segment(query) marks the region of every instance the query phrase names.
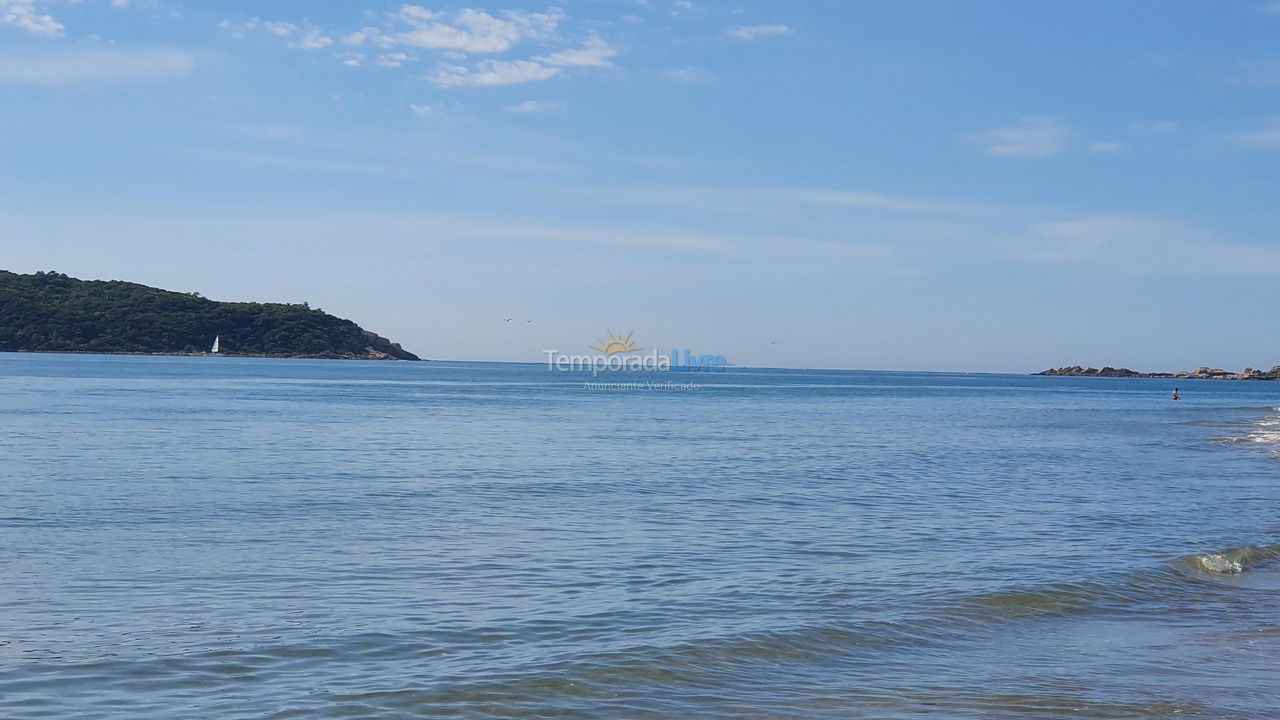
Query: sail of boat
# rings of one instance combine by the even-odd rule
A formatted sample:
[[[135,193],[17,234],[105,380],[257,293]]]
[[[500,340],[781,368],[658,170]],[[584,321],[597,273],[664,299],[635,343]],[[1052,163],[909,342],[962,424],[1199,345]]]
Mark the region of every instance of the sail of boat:
[[[216,354],[220,352],[220,335],[216,336],[211,349],[211,354]]]

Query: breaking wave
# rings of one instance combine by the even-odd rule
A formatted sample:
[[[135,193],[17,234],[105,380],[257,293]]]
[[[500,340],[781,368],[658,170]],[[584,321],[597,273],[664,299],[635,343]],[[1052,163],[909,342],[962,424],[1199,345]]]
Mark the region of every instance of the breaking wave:
[[[1217,551],[1184,555],[1167,564],[1142,571],[1112,574],[1087,580],[999,591],[968,598],[968,609],[959,614],[971,620],[1011,619],[1103,611],[1119,611],[1155,602],[1200,600],[1207,593],[1217,590],[1230,591],[1228,586],[1218,587],[1204,576],[1234,575],[1280,559],[1280,543],[1268,545],[1249,545]]]
[[[1280,543],[1263,546],[1249,545],[1217,552],[1188,555],[1178,559],[1184,566],[1211,574],[1238,574],[1256,566],[1280,559]]]
[[[1256,443],[1275,447],[1275,452],[1280,452],[1280,415],[1271,415],[1250,422],[1246,425],[1247,429],[1244,434],[1223,436],[1214,439],[1219,442],[1230,443]],[[1274,412],[1280,412],[1280,408],[1258,408]]]

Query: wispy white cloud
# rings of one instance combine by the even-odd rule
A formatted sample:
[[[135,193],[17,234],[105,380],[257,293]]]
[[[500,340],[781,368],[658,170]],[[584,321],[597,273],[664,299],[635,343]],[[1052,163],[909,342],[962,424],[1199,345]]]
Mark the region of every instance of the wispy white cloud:
[[[1027,262],[1064,263],[1091,266],[1103,272],[1138,275],[1258,276],[1271,277],[1280,276],[1280,249],[1227,241],[1204,229],[1162,219],[1124,216],[1098,216],[1042,223],[1031,227],[1017,259]]]
[[[333,39],[325,35],[319,29],[310,29],[301,35],[291,46],[304,50],[316,50],[325,48],[333,45]]]
[[[745,201],[757,203],[770,197],[800,203],[852,209],[914,214],[962,214],[976,212],[991,215],[995,209],[987,205],[980,206],[898,195],[853,190],[770,188],[739,188],[736,193],[752,193],[756,198]]]
[[[347,160],[307,155],[230,150],[185,149],[182,154],[204,161],[226,162],[288,172],[320,173],[338,176],[370,176],[404,180],[421,178],[419,170],[398,165],[390,165],[360,160]]]
[[[558,9],[547,13],[532,13],[521,10],[505,11],[499,18],[481,10],[465,8],[450,16],[415,5],[403,5],[393,17],[403,28],[393,34],[400,44],[426,49],[456,50],[466,53],[490,53],[505,52],[523,40],[548,35],[554,32],[565,16]]]
[[[1175,224],[1143,218],[1103,216],[1038,223],[1030,227],[1026,244],[1018,253],[1016,259],[1031,262],[1082,262],[1100,259],[1104,253],[1113,252],[1122,244],[1130,242],[1149,243],[1154,239],[1176,239],[1186,241],[1185,230]]]
[[[223,20],[218,26],[234,39],[244,39],[256,32],[286,40],[289,47],[305,50],[320,50],[336,45],[352,48],[376,47],[374,65],[394,69],[418,60],[420,53],[431,51],[443,62],[424,79],[440,87],[489,87],[545,80],[560,75],[565,68],[611,66],[618,51],[597,33],[590,33],[576,46],[564,47],[569,41],[559,29],[567,17],[560,8],[542,12],[515,10],[492,13],[470,7],[453,12],[434,11],[420,5],[404,4],[397,10],[382,14],[366,13],[366,25],[350,33],[332,33],[311,24],[253,18],[241,21]],[[541,54],[499,60],[491,59],[468,63],[468,55],[504,53],[535,39],[545,48]],[[366,60],[363,54],[344,50],[330,56],[347,66],[358,67]]]
[[[66,27],[55,20],[51,15],[42,13],[38,11],[35,0],[0,0],[0,23],[12,26],[25,31],[30,34],[45,37],[60,37],[63,33]]]
[[[549,178],[574,176],[581,173],[581,168],[560,159],[552,160],[524,153],[466,150],[432,143],[412,149],[398,144],[392,152],[374,153],[351,150],[365,139],[361,134],[351,134],[335,137],[325,133],[303,132],[294,127],[287,143],[293,150],[262,152],[244,152],[215,148],[180,150],[182,154],[220,163],[227,162],[273,168],[285,172],[317,172],[338,177],[348,174],[422,180],[429,179],[441,167],[470,170],[481,169]],[[430,107],[429,118],[447,117],[448,105],[421,103],[420,108]],[[411,107],[403,104],[400,111],[415,114]],[[230,147],[238,149],[246,146],[238,142]]]
[[[1270,14],[1280,14],[1280,0],[1276,1],[1277,2],[1272,2],[1265,6],[1264,11]]]
[[[379,54],[375,63],[382,67],[401,67],[404,63],[413,62],[418,60],[417,56],[402,52],[392,52]]]
[[[192,56],[183,52],[171,50],[76,50],[74,51],[37,53],[18,55],[0,55],[0,84],[51,86],[90,82],[163,80],[187,75],[195,64]]]
[[[457,65],[440,65],[435,73],[426,79],[438,86],[448,88],[459,87],[487,87],[518,84],[546,80],[560,74],[560,68],[544,65],[536,61],[522,60],[509,61],[483,60],[473,68]]]
[[[1248,60],[1240,63],[1239,68],[1234,78],[1235,83],[1242,86],[1271,88],[1280,87],[1280,58],[1267,57]]]
[[[273,35],[282,36],[288,36],[299,30],[298,26],[292,23],[276,21],[265,21],[262,25],[265,30]]]
[[[288,47],[304,50],[319,50],[333,45],[334,41],[322,29],[312,25],[301,26],[292,22],[265,20],[256,17],[240,22],[225,20],[219,22],[218,27],[235,39],[245,39],[252,33],[260,31],[277,38],[288,38]]]
[[[505,242],[520,241],[555,243],[594,244],[701,250],[724,250],[731,247],[731,242],[721,235],[696,233],[678,230],[641,228],[621,229],[614,227],[581,227],[541,226],[534,224],[495,224],[472,220],[448,225],[435,223],[422,229],[434,233],[445,233],[460,238],[491,239]]]
[[[411,113],[419,117],[429,117],[433,115],[434,109],[430,106],[425,105],[411,104],[409,107]]]
[[[360,67],[366,59],[366,55],[358,52],[340,52],[334,54],[334,57],[340,60],[342,64],[348,67]]]
[[[1128,146],[1124,143],[1109,141],[1095,141],[1090,144],[1088,148],[1091,153],[1112,154],[1122,153],[1128,150]]]
[[[559,66],[594,66],[598,67],[613,65],[609,58],[617,55],[617,51],[610,47],[608,43],[597,35],[592,35],[586,40],[581,48],[561,51],[536,58],[537,60],[550,65]]]
[[[762,37],[786,35],[792,34],[793,30],[789,26],[778,24],[773,25],[737,26],[731,28],[727,31],[727,35],[731,37],[743,40],[753,40]]]
[[[685,67],[664,72],[663,75],[666,79],[680,82],[695,83],[702,83],[709,82],[715,79],[715,75],[709,71],[701,68],[691,67]]]
[[[232,125],[231,127],[234,131],[249,137],[276,142],[283,142],[294,143],[303,139],[303,135],[296,126],[250,123]]]
[[[1066,146],[1072,135],[1071,129],[1052,117],[1029,116],[1021,119],[1020,124],[1013,126],[992,128],[977,136],[976,141],[989,155],[1007,157],[1036,158],[1052,156],[1061,152]]]
[[[851,237],[873,237],[911,244],[924,243],[970,244],[998,234],[998,229],[1037,219],[1038,215],[1006,206],[834,188],[803,188],[752,186],[665,185],[612,187],[589,185],[567,185],[556,188],[564,199],[616,209],[616,217],[684,217],[725,227],[751,228],[755,232],[780,232],[845,242]],[[982,227],[980,233],[968,229]]]
[[[340,42],[347,45],[360,46],[364,45],[366,42],[386,48],[394,47],[396,43],[395,39],[388,35],[384,34],[380,28],[371,26],[367,26],[348,34],[340,38]]]
[[[514,105],[508,105],[503,108],[505,112],[515,114],[531,114],[560,112],[564,110],[566,106],[563,102],[555,101],[543,101],[528,100]]]
[[[1130,126],[1135,132],[1158,134],[1165,134],[1175,132],[1178,128],[1178,124],[1174,121],[1166,120],[1160,121],[1134,121]]]
[[[1249,147],[1270,150],[1280,149],[1280,117],[1274,117],[1267,120],[1261,129],[1253,131],[1229,135],[1228,140]]]
[[[258,18],[254,18],[243,22],[234,22],[230,20],[223,20],[218,23],[218,28],[234,39],[245,39],[249,33],[257,29],[259,22]]]
[[[563,187],[564,196],[618,208],[617,217],[653,215],[648,208],[661,208],[660,216],[677,218],[683,212],[702,221],[715,217],[718,226],[748,228],[755,233],[779,232],[834,243],[851,236],[872,238],[891,247],[904,268],[937,268],[938,259],[955,257],[946,250],[962,246],[974,256],[991,263],[1070,265],[1099,275],[1252,276],[1280,277],[1280,249],[1225,236],[1184,222],[1155,217],[1086,215],[1041,207],[1020,207],[855,190],[812,188],[710,186],[668,186],[608,188],[573,185]]]

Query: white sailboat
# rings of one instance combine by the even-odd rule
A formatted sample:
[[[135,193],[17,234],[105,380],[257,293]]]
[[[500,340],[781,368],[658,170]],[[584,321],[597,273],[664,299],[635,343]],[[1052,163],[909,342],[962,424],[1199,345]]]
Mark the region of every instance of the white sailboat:
[[[220,353],[220,335],[216,335],[210,351],[207,355],[216,355]]]

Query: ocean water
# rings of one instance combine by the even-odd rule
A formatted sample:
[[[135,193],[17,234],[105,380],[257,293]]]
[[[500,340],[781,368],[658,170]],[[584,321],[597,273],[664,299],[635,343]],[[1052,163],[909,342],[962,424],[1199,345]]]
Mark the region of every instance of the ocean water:
[[[0,354],[0,716],[8,718],[1276,718],[1280,703],[1280,383],[1178,381],[1184,400],[1169,400],[1170,381],[989,375],[734,369],[723,374],[612,377],[616,380],[698,382],[700,390],[587,390],[582,376],[518,364],[361,362]]]

